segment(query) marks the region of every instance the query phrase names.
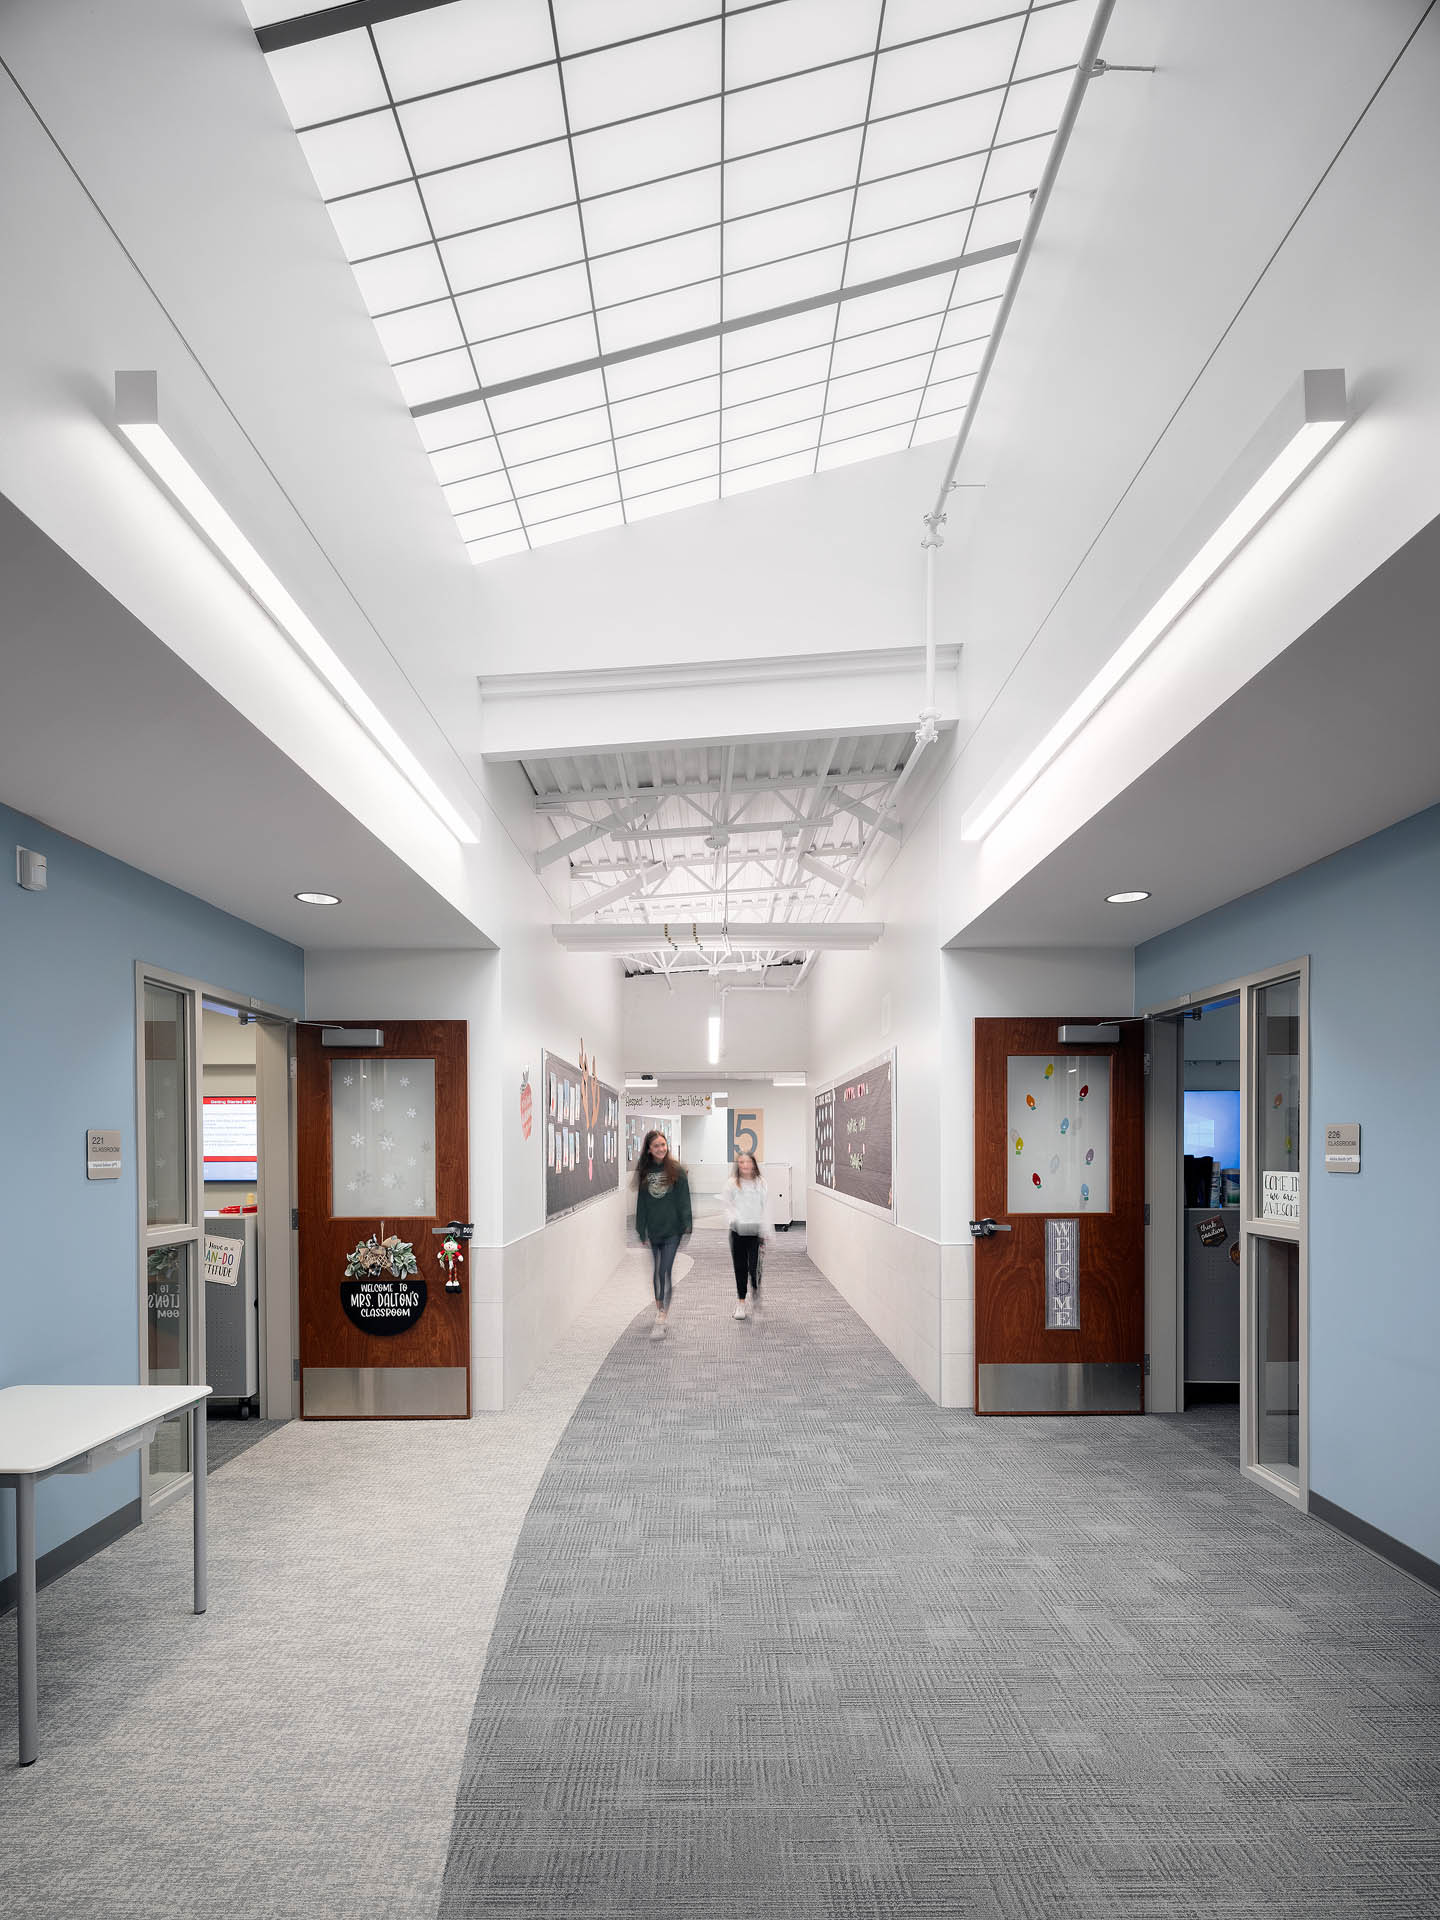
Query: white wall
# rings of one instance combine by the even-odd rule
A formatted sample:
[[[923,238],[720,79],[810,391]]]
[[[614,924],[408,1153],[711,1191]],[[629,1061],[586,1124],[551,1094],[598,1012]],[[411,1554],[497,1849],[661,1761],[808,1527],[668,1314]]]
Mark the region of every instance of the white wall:
[[[762,989],[758,975],[723,976],[718,984],[726,989],[721,1059],[717,1067],[707,1066],[707,1018],[713,1007],[715,983],[704,973],[675,976],[668,985],[660,975],[634,975],[623,982],[623,1054],[626,1073],[694,1074],[707,1091],[724,1084],[724,1072],[804,1071],[810,1051],[810,982],[792,992],[799,968],[774,968]]]

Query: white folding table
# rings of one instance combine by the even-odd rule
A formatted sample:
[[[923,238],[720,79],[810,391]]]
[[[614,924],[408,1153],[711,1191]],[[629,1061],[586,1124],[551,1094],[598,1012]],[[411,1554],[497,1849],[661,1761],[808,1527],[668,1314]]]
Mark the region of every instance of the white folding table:
[[[90,1472],[148,1443],[164,1420],[189,1409],[192,1417],[194,1609],[198,1615],[206,1610],[206,1399],[212,1390],[207,1386],[33,1385],[0,1389],[0,1484],[14,1489],[16,1506],[19,1763],[31,1765],[38,1754],[35,1483],[54,1474]]]

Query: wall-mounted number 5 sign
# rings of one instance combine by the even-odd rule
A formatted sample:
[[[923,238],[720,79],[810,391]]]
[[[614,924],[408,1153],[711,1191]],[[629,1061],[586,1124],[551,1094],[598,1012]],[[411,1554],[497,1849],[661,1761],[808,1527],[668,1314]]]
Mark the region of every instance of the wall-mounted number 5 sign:
[[[730,1108],[727,1117],[728,1155],[732,1163],[737,1154],[748,1153],[764,1165],[764,1131],[763,1110],[742,1110]]]

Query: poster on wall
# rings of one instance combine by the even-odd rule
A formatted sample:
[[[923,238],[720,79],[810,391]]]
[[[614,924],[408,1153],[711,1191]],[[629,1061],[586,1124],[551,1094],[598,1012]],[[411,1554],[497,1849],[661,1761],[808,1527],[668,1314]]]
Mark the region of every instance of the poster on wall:
[[[819,1186],[876,1211],[893,1215],[894,1094],[894,1052],[885,1055],[817,1092],[814,1101],[815,1182]]]
[[[547,1220],[569,1211],[618,1188],[622,1144],[620,1099],[616,1091],[598,1080],[582,1048],[579,1067],[548,1051],[543,1053],[540,1098]]]

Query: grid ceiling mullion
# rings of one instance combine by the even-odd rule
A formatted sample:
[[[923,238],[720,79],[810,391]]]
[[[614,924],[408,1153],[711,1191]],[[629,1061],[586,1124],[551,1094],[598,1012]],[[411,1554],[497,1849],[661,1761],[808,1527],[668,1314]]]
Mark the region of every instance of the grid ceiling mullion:
[[[444,258],[441,252],[428,207],[417,187],[417,195],[423,212],[427,230],[438,262],[458,331],[476,378],[477,389],[480,385],[480,373],[466,336],[466,331]],[[397,113],[389,80],[374,33],[373,24],[366,27],[373,58],[377,66],[407,163],[414,173],[413,161],[405,131]],[[524,529],[524,517],[511,487],[511,499],[522,533]],[[503,463],[503,453],[497,437],[496,442]],[[525,535],[527,550],[530,545],[527,531]]]

